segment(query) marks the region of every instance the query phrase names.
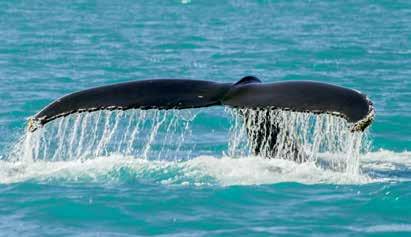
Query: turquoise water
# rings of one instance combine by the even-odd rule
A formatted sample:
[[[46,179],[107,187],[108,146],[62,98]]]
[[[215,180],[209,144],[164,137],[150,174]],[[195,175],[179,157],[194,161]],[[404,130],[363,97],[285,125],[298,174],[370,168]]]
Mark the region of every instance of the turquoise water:
[[[43,1],[0,1],[0,236],[129,236],[136,235],[225,236],[241,235],[272,236],[334,235],[343,236],[410,236],[411,230],[411,130],[411,3],[407,1],[247,1],[243,0],[219,1],[169,1]],[[49,130],[67,124],[67,135],[44,136],[41,142],[62,144],[63,148],[53,153],[40,146],[36,160],[24,153],[14,152],[21,138],[25,133],[26,119],[59,96],[81,89],[111,83],[152,78],[188,78],[233,82],[250,73],[267,82],[290,80],[319,80],[357,89],[365,93],[374,101],[377,112],[376,120],[367,132],[371,146],[359,159],[359,172],[350,172],[312,163],[299,164],[286,160],[269,160],[247,155],[233,155],[229,153],[236,136],[230,136],[234,122],[229,112],[221,108],[179,112],[171,111],[167,116],[177,116],[175,127],[171,131],[160,128],[149,147],[138,139],[149,140],[155,124],[163,118],[155,112],[142,117],[142,111],[116,112],[101,115],[112,129],[118,121],[118,130],[107,142],[103,139],[112,133],[104,133],[104,122],[97,123],[97,130],[86,126],[84,114],[51,123]],[[146,121],[135,142],[129,146],[133,129],[139,121]],[[321,160],[346,159],[336,154],[324,153]],[[78,131],[74,129],[77,120],[83,123]],[[86,121],[96,121],[98,115],[93,114]],[[85,135],[101,132],[100,137]],[[165,146],[164,140],[174,142]],[[104,148],[98,153],[96,147]]]

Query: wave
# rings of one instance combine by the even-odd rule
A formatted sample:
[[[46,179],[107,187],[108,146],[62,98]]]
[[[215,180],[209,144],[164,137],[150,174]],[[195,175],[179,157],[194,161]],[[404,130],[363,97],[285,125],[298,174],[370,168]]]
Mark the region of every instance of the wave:
[[[411,181],[411,152],[397,152],[386,150],[381,150],[374,152],[370,152],[360,157],[360,172],[354,175],[350,173],[324,168],[324,164],[338,158],[336,154],[321,154],[320,163],[316,162],[297,163],[293,161],[280,159],[266,159],[254,156],[238,157],[230,157],[200,156],[184,161],[151,160],[118,154],[107,156],[101,156],[93,159],[83,160],[61,161],[0,161],[0,183],[5,184],[24,182],[124,182],[139,182],[144,181],[166,185],[192,185],[196,186],[213,185],[229,186],[234,185],[251,185],[272,184],[288,182],[295,182],[305,184],[322,184],[359,185],[380,182],[398,182]]]

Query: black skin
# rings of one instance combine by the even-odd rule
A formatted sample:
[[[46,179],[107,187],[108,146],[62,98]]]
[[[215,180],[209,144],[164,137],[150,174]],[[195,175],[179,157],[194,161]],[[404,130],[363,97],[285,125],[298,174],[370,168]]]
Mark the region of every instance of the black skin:
[[[60,98],[45,107],[29,121],[29,130],[33,132],[40,127],[53,120],[75,113],[105,110],[152,109],[187,109],[222,105],[235,108],[264,109],[285,109],[300,112],[327,113],[335,113],[345,118],[348,122],[360,124],[352,131],[359,131],[364,129],[372,122],[374,110],[371,103],[366,96],[355,90],[325,83],[309,81],[287,81],[271,83],[263,83],[255,77],[248,76],[235,83],[223,83],[199,80],[173,79],[140,80],[92,88],[73,93]],[[256,155],[265,153],[268,158],[274,157],[278,149],[276,143],[279,129],[277,124],[259,124],[268,128],[268,134],[262,130],[256,133],[257,138],[250,137],[256,144],[254,151]],[[270,152],[262,152],[263,142],[269,139]],[[300,150],[296,142],[285,142],[290,145],[292,150]],[[293,135],[289,134],[289,140],[293,140]],[[295,160],[304,160],[298,156]]]

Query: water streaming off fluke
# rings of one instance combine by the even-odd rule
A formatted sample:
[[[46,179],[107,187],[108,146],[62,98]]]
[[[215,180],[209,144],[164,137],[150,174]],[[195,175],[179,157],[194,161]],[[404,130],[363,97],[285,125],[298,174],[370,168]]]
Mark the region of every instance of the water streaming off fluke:
[[[187,160],[193,157],[192,153],[196,148],[196,137],[199,133],[193,130],[199,111],[182,110],[132,110],[128,111],[102,111],[76,114],[58,119],[33,133],[26,133],[7,158],[16,161],[62,161],[85,160],[117,154],[150,160],[161,160],[176,161]],[[227,150],[217,152],[234,158],[249,157],[257,152],[259,156],[275,159],[282,159],[313,163],[320,167],[355,174],[359,174],[359,160],[360,152],[365,149],[363,140],[364,134],[360,132],[350,133],[350,125],[344,119],[326,114],[318,115],[277,110],[225,109],[230,116],[231,127],[228,133]],[[343,158],[329,161],[325,161],[319,158],[323,153],[334,153]]]

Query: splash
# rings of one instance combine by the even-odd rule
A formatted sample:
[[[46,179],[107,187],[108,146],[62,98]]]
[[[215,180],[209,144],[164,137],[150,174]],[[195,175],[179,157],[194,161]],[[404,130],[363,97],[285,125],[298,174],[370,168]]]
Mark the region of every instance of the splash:
[[[185,110],[132,110],[130,111],[102,111],[90,113],[81,113],[58,119],[33,133],[26,133],[8,157],[7,161],[22,165],[34,166],[45,163],[52,167],[63,164],[91,162],[102,157],[124,157],[151,162],[182,162],[189,166],[200,160],[206,164],[222,165],[210,158],[208,163],[198,158],[198,154],[192,154],[196,147],[196,137],[192,129],[199,111]],[[281,174],[289,167],[292,171],[296,167],[305,167],[312,172],[322,171],[343,173],[347,177],[359,177],[361,172],[359,158],[361,153],[367,150],[366,135],[358,132],[354,133],[350,132],[350,125],[344,119],[325,114],[321,115],[274,110],[228,109],[233,124],[230,130],[227,149],[220,159],[225,160],[235,169],[234,162],[251,167],[250,162],[255,162],[256,165],[262,164],[260,168],[277,164],[281,164],[278,169],[282,170],[276,180],[281,180]],[[264,159],[260,157],[269,157],[273,159]],[[256,152],[260,158],[255,157]]]

